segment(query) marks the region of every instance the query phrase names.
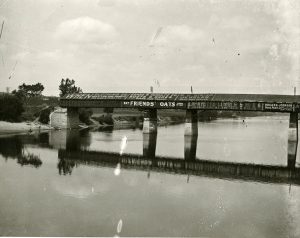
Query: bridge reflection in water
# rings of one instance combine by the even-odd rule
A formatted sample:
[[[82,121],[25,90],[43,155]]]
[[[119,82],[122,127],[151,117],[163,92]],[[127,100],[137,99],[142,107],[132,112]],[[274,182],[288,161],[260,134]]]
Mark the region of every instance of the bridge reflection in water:
[[[87,144],[83,145],[80,142],[86,143],[86,139],[82,140],[77,130],[66,131],[67,135],[66,147],[59,149],[58,153],[60,173],[70,174],[75,166],[82,164],[86,165],[106,167],[116,167],[119,162],[122,169],[131,169],[160,172],[212,177],[216,178],[233,179],[258,181],[272,183],[287,183],[300,184],[300,168],[291,165],[283,166],[264,165],[241,163],[224,162],[220,161],[203,160],[196,158],[197,142],[197,136],[185,136],[184,153],[184,158],[173,158],[169,157],[155,156],[157,134],[143,134],[143,155],[133,154],[120,154],[116,152],[93,151],[87,150]]]

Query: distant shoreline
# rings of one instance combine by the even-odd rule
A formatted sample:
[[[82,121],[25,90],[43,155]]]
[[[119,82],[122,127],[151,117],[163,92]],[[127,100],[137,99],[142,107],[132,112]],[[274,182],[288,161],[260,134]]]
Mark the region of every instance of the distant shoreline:
[[[52,130],[56,129],[48,125],[42,124],[38,122],[12,122],[0,121],[0,136],[19,134],[26,134],[36,132],[43,132]],[[127,120],[131,117],[126,117],[122,118],[123,120],[118,121],[113,125],[98,125],[99,130],[108,128],[112,128],[113,130],[130,129],[134,127],[137,128],[142,128],[143,125],[141,121],[137,123],[131,120]],[[183,119],[179,117],[175,119],[174,117],[172,118],[167,116],[161,118],[158,122],[158,126],[166,126],[180,124],[184,123]],[[233,117],[231,118],[213,118],[211,121],[222,119],[225,120],[231,119],[235,120],[239,118],[245,119],[249,117]],[[266,117],[278,117],[278,115],[270,115]],[[94,126],[89,125],[88,127],[93,128]],[[203,122],[208,120],[198,120]],[[286,117],[282,115],[282,119]],[[263,116],[258,116],[256,117],[260,118]]]

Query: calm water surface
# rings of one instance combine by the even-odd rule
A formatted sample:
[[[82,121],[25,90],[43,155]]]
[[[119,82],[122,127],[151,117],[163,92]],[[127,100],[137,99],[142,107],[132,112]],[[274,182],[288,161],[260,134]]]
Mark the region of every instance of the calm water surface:
[[[120,168],[104,164],[90,163],[82,156],[82,163],[66,162],[59,158],[59,151],[69,147],[79,154],[80,150],[120,152],[121,141],[125,135],[128,139],[124,153],[143,154],[143,136],[141,130],[120,130],[108,132],[81,132],[79,136],[67,136],[67,131],[56,131],[41,134],[4,137],[0,137],[0,235],[6,236],[177,236],[232,237],[300,237],[300,186],[292,184],[270,183],[179,174],[175,172]],[[258,117],[256,118],[247,118],[244,124],[241,119],[219,120],[207,123],[200,122],[196,158],[200,159],[287,166],[287,139],[288,117]],[[156,155],[172,157],[184,158],[184,124],[166,127],[159,127],[157,138]]]

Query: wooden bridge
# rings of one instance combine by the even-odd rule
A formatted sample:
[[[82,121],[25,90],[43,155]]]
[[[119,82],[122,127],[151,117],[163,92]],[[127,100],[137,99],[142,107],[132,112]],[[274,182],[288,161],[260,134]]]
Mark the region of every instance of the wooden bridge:
[[[67,108],[67,128],[76,128],[79,124],[78,108],[136,108],[144,111],[143,133],[157,133],[157,109],[179,109],[186,110],[185,135],[198,135],[198,114],[206,110],[237,111],[250,111],[271,112],[290,113],[288,133],[288,160],[294,161],[296,157],[298,138],[298,114],[300,111],[300,96],[284,95],[254,94],[170,94],[164,93],[160,94],[148,93],[80,93],[76,94],[70,94],[60,98],[59,105]]]
[[[284,95],[251,94],[168,94],[140,93],[81,93],[77,94],[70,94],[60,98],[60,107],[90,107],[94,108],[98,107],[103,108],[130,108],[153,109],[177,109],[212,110],[250,111],[283,112],[300,112],[300,96]]]

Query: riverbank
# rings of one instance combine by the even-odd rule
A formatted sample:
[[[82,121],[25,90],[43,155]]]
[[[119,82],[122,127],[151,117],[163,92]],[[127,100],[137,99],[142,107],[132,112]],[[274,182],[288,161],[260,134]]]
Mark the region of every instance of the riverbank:
[[[2,121],[0,121],[0,135],[9,134],[29,133],[36,131],[45,131],[50,130],[53,128],[48,125],[44,125],[36,122],[24,122],[14,123]]]

